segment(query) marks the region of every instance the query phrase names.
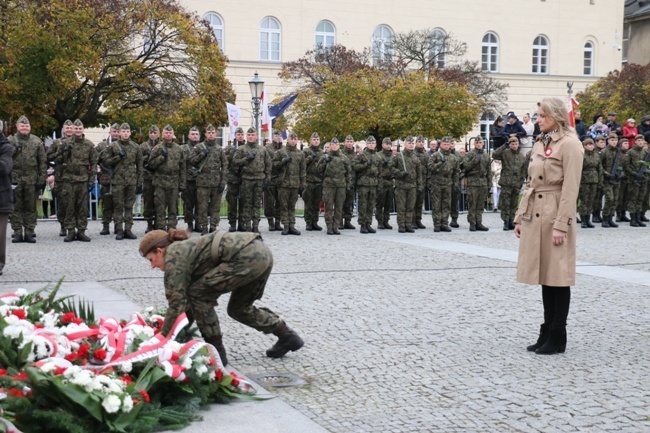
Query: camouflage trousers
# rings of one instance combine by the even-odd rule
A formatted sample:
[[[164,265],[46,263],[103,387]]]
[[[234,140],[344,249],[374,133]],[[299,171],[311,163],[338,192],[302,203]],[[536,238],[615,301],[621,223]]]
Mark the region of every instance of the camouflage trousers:
[[[592,211],[596,208],[595,201],[596,203],[596,196],[598,188],[598,184],[594,183],[581,183],[579,189],[579,200],[578,213],[581,215],[591,215]]]
[[[37,222],[37,212],[36,205],[37,199],[36,184],[29,184],[21,183],[13,190],[15,199],[14,206],[14,212],[11,214],[10,219],[12,229],[16,232],[22,233],[24,227],[26,233],[33,233]]]
[[[425,195],[425,191],[423,189],[420,193],[416,191],[416,194],[414,208],[414,212],[413,223],[416,223],[417,221],[421,221],[422,217],[423,208]]]
[[[646,181],[642,181],[639,186],[633,183],[628,184],[628,195],[627,210],[632,213],[643,212],[644,208],[643,199],[645,196],[646,190],[648,185]]]
[[[346,190],[346,194],[345,199],[343,205],[343,219],[347,220],[351,220],[353,217],[354,206],[355,196],[355,189],[349,189],[351,190]]]
[[[623,212],[627,210],[629,186],[627,182],[622,182],[620,185],[618,199],[616,207],[616,210]]]
[[[596,213],[600,213],[602,209],[603,203],[604,191],[604,187],[599,185],[596,191],[593,204],[593,212]]]
[[[470,223],[482,223],[482,219],[488,194],[488,186],[467,186],[468,194],[468,208],[467,221]]]
[[[65,214],[66,204],[62,192],[62,188],[65,183],[61,181],[57,182],[59,183],[55,183],[55,186],[52,191],[54,196],[56,199],[57,208],[56,212],[57,216],[57,221],[61,224],[61,228],[65,226]]]
[[[298,188],[280,188],[278,188],[278,200],[280,207],[280,214],[281,222],[284,227],[295,227],[295,209],[298,196]]]
[[[187,181],[185,189],[182,194],[184,213],[184,219],[185,223],[190,224],[194,222],[197,209],[197,187],[195,181]]]
[[[613,184],[606,182],[603,187],[604,197],[605,199],[603,209],[603,216],[612,216],[615,214],[620,186],[620,184]]]
[[[397,223],[399,227],[411,226],[413,220],[415,200],[416,200],[416,188],[415,187],[407,189],[396,188],[394,193],[395,197],[397,216]]]
[[[61,192],[65,206],[65,218],[64,225],[67,230],[71,230],[75,229],[82,230],[86,230],[87,226],[87,220],[89,208],[88,202],[89,198],[89,185],[85,182],[67,182],[61,187]]]
[[[337,228],[342,224],[343,206],[345,199],[346,191],[346,187],[334,187],[324,186],[322,195],[325,207],[325,221],[328,228]]]
[[[154,190],[153,183],[151,179],[143,179],[143,191],[142,195],[143,207],[143,215],[146,221],[150,224],[154,222],[155,218],[155,211]]]
[[[358,198],[358,223],[361,225],[368,224],[368,225],[372,224],[373,211],[375,210],[377,186],[358,186],[357,190]]]
[[[112,221],[115,209],[114,208],[114,204],[112,188],[110,184],[100,185],[101,200],[102,206],[102,224],[108,224]]]
[[[461,195],[461,191],[459,186],[456,183],[452,188],[451,195],[450,216],[453,218],[458,218],[459,214],[458,206],[460,205],[459,200]]]
[[[167,188],[156,186],[154,193],[154,197],[156,213],[155,224],[155,228],[164,230],[170,228],[177,228],[178,198],[178,188]]]
[[[509,221],[514,220],[515,215],[518,208],[518,203],[519,197],[520,187],[502,186],[498,205],[501,215],[501,219],[504,221]]]
[[[222,197],[222,193],[218,192],[218,187],[197,187],[197,194],[198,210],[195,216],[197,225],[202,228],[208,227],[208,215],[209,217],[209,225],[210,229],[215,229],[218,227],[220,220],[220,210]]]
[[[304,219],[306,224],[310,224],[317,223],[319,219],[320,205],[323,194],[323,188],[321,183],[308,182],[303,192],[304,210]]]
[[[124,229],[130,230],[133,225],[133,207],[136,197],[136,184],[127,185],[113,185],[113,197],[114,209],[113,218],[115,227],[115,231],[120,231]]]
[[[388,223],[390,219],[390,213],[393,202],[394,195],[394,191],[393,186],[389,183],[385,183],[377,186],[376,193],[376,201],[375,216],[379,224]]]
[[[227,210],[228,220],[230,224],[235,224],[238,220],[241,224],[241,206],[239,198],[240,185],[239,183],[227,182],[227,189],[226,194]]]
[[[269,185],[266,191],[264,191],[264,213],[266,218],[280,218],[280,205],[278,197],[278,189],[276,185]]]
[[[240,204],[241,206],[241,220],[245,226],[250,227],[251,221],[254,226],[259,225],[260,217],[260,209],[262,202],[262,180],[242,179],[240,192],[241,196]]]
[[[265,333],[272,333],[281,322],[279,316],[267,308],[253,306],[255,301],[262,298],[266,284],[273,266],[273,259],[271,250],[258,238],[240,250],[231,261],[218,264],[215,268],[205,274],[188,288],[188,312],[192,314],[203,337],[208,338],[222,335],[218,317],[215,310],[220,295],[230,292],[230,296],[227,309],[228,315],[239,322]]]
[[[452,185],[438,185],[434,184],[431,189],[432,216],[434,227],[438,227],[447,226],[452,205]]]

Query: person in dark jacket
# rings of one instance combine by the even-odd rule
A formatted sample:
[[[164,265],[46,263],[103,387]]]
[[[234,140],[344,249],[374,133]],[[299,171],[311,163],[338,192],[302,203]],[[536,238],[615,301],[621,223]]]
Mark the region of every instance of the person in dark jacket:
[[[489,131],[490,137],[490,145],[491,149],[496,149],[501,146],[505,143],[507,143],[507,140],[504,140],[502,134],[504,126],[504,120],[500,115],[493,123],[490,127]],[[432,154],[429,155],[432,156]]]
[[[2,121],[0,121],[0,275],[2,275],[6,260],[6,236],[9,215],[14,211],[12,184],[11,179],[11,174],[13,167],[13,155],[14,147],[2,133],[3,127]]]
[[[517,117],[514,112],[509,112],[507,116],[507,122],[502,130],[501,134],[506,143],[513,134],[520,140],[523,138],[527,137],[527,131],[523,128],[522,123]]]
[[[587,129],[586,124],[582,121],[581,116],[581,111],[577,109],[574,113],[575,127],[576,132],[578,135],[580,140],[583,141],[587,138]]]
[[[643,116],[640,121],[638,129],[638,133],[643,135],[645,140],[650,143],[650,115],[646,115],[648,116]]]

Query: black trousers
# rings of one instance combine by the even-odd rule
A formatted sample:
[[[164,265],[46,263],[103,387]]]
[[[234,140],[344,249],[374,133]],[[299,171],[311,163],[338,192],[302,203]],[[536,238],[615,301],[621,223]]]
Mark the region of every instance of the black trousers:
[[[570,287],[558,287],[542,285],[542,295],[544,310],[544,323],[548,325],[550,330],[561,330],[566,328],[566,322],[568,315],[570,303]]]

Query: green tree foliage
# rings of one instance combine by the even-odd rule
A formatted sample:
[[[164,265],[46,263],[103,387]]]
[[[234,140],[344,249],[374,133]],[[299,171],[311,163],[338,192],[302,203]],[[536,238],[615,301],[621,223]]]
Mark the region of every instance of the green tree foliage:
[[[605,77],[601,78],[583,92],[577,93],[575,97],[580,104],[580,108],[585,122],[589,125],[593,116],[597,114],[605,115],[612,110],[618,114],[618,119],[634,118],[638,120],[642,117],[649,114],[650,106],[650,64],[643,66],[636,64],[628,64],[621,70],[612,71]]]
[[[66,119],[80,118],[87,127],[125,120],[134,125],[147,125],[151,123],[191,124],[226,123],[225,102],[234,100],[234,91],[225,76],[226,58],[220,51],[208,24],[186,10],[175,0],[55,0],[49,1],[26,0],[19,2],[3,2],[0,6],[0,118],[16,117],[25,113],[32,122],[34,129],[43,133],[60,128]]]

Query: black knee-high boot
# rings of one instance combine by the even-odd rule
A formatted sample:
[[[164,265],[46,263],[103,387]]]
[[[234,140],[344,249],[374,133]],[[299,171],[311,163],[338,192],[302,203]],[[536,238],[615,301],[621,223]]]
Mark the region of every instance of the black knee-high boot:
[[[542,347],[548,338],[550,325],[553,321],[555,314],[555,307],[554,292],[551,287],[542,285],[542,296],[544,311],[544,321],[541,325],[538,339],[536,343],[528,346],[526,351],[531,351],[533,352]]]
[[[547,341],[540,348],[535,351],[536,354],[550,354],[561,353],[565,352],[567,339],[566,334],[566,322],[568,315],[570,303],[570,287],[548,287],[553,291],[554,309],[554,316],[553,320],[549,325],[549,335]]]

